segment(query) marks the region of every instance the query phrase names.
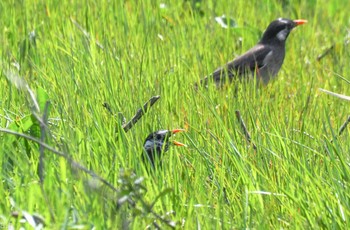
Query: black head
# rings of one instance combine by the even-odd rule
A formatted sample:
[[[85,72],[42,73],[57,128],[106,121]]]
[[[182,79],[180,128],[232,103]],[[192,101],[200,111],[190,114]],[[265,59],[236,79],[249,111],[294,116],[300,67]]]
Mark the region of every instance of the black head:
[[[302,19],[296,20],[292,20],[283,18],[279,18],[279,19],[272,21],[267,28],[264,33],[259,43],[264,43],[262,44],[271,43],[280,43],[284,44],[288,36],[292,29],[299,25],[305,24],[307,21]]]
[[[171,135],[171,133],[167,130],[159,130],[148,135],[144,143],[144,148],[146,152],[150,152],[157,151],[155,152],[167,151],[169,145],[168,140]]]
[[[171,131],[167,130],[160,130],[152,133],[148,135],[144,143],[144,151],[148,154],[143,154],[143,160],[151,162],[152,166],[154,166],[154,162],[156,157],[160,158],[162,152],[166,152],[168,150],[169,146],[169,138],[174,134],[185,130],[182,129],[175,129]],[[183,146],[185,145],[181,143],[176,141],[171,142],[178,146]]]

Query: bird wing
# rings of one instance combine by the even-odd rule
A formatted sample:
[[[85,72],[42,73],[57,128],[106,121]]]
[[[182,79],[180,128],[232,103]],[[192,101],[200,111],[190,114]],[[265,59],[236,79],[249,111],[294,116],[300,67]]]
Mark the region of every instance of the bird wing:
[[[227,63],[226,65],[219,68],[214,71],[211,75],[214,78],[215,82],[219,82],[223,80],[223,75],[227,73],[228,78],[231,80],[236,77],[242,76],[248,74],[254,74],[256,70],[262,68],[266,63],[266,58],[270,56],[272,51],[270,47],[260,44],[258,44],[252,48],[242,55],[236,58],[232,61]]]

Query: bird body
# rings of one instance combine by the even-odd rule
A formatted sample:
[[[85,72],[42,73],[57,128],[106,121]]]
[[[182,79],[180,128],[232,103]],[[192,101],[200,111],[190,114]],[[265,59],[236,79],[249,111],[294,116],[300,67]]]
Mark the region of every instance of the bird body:
[[[266,84],[274,77],[277,75],[283,63],[285,55],[285,43],[288,36],[292,29],[307,22],[306,20],[293,20],[280,18],[270,23],[259,42],[245,53],[224,65],[224,66],[217,69],[208,77],[201,80],[201,85],[206,85],[211,77],[218,87],[225,83],[227,78],[230,83],[233,79],[237,79],[255,77],[260,81]]]

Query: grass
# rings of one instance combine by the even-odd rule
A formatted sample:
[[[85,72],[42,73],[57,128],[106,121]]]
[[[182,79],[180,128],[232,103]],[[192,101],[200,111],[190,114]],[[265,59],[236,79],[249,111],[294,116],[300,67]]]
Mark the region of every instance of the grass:
[[[350,96],[349,84],[341,78],[349,79],[348,65],[350,57],[348,47],[349,25],[346,1],[223,1],[143,1],[137,4],[133,1],[65,2],[51,0],[47,1],[5,1],[0,3],[1,57],[0,127],[43,139],[26,92],[15,87],[14,80],[18,77],[25,80],[38,97],[42,115],[46,98],[51,102],[48,117],[50,133],[44,141],[52,147],[71,156],[75,161],[93,171],[121,191],[115,192],[75,167],[65,159],[46,150],[44,158],[44,180],[41,186],[38,169],[40,152],[38,144],[4,132],[0,134],[0,160],[1,166],[0,201],[1,225],[26,226],[14,212],[41,215],[48,229],[94,228],[98,229],[129,228],[138,229],[150,226],[211,229],[218,228],[324,228],[347,229],[350,214],[349,179],[349,127],[338,137],[338,130],[349,115],[348,102],[322,93],[318,87]],[[239,84],[236,95],[234,87],[227,86],[222,90],[210,89],[193,90],[193,83],[254,45],[267,25],[277,17],[309,19],[309,23],[292,32],[287,42],[287,55],[277,79],[265,87],[255,88],[253,84]],[[164,156],[164,168],[152,176],[148,176],[140,161],[144,138],[156,129],[187,128],[187,133],[177,135],[176,139],[187,144],[188,148],[172,147]],[[106,101],[116,115],[120,111],[127,120],[153,95],[161,95],[160,99],[142,119],[127,133],[122,132],[119,118],[110,114],[102,105]],[[235,115],[236,110],[240,110],[257,150],[248,144]],[[213,17],[224,15],[235,20],[237,27],[226,29],[220,27]],[[334,49],[318,62],[317,57],[334,44]],[[16,76],[8,79],[8,69]]]

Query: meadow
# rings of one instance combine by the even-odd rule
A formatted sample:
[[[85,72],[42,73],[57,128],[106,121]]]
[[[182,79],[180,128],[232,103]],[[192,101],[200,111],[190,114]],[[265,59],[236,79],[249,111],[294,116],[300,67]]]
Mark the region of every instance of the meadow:
[[[321,229],[349,229],[350,207],[350,149],[348,120],[350,102],[323,92],[320,88],[344,95],[350,95],[349,47],[350,35],[349,3],[339,0],[299,1],[295,0],[241,1],[226,0],[158,1],[107,1],[9,0],[0,2],[0,48],[1,52],[0,101],[0,228],[71,229],[164,229],[173,228],[196,229]],[[287,41],[284,64],[276,79],[265,86],[257,86],[252,82],[236,82],[218,89],[213,85],[195,90],[194,84],[217,68],[254,46],[270,22],[279,17],[294,19],[307,19],[308,23],[293,30]],[[187,147],[172,146],[163,156],[163,168],[149,175],[141,160],[144,138],[154,130],[184,128],[186,132],[176,134],[172,139],[185,143]],[[148,100],[155,96],[160,97],[128,131],[124,126]],[[250,141],[241,126],[243,120],[250,135]]]

